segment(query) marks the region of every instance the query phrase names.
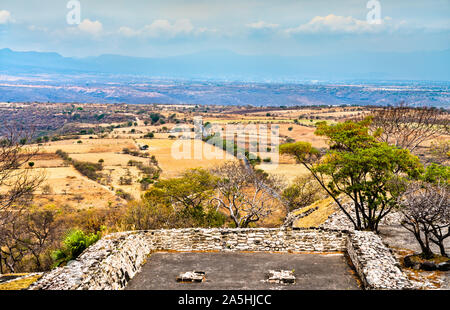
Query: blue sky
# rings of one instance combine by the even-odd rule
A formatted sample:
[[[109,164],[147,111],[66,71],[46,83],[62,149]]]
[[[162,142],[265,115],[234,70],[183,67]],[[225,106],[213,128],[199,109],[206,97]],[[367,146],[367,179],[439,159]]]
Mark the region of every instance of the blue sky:
[[[184,0],[145,1],[131,0],[81,0],[81,24],[69,25],[66,20],[68,0],[1,0],[0,5],[0,48],[10,48],[14,50],[28,50],[57,52],[65,56],[83,57],[104,54],[116,54],[146,57],[156,57],[177,55],[215,50],[227,50],[242,54],[255,55],[264,54],[298,56],[337,53],[386,51],[399,52],[444,50],[450,48],[450,0],[407,1],[403,0],[379,0],[381,11],[381,24],[371,24],[367,22],[367,0],[346,0],[334,1],[312,0],[308,1],[296,0]]]

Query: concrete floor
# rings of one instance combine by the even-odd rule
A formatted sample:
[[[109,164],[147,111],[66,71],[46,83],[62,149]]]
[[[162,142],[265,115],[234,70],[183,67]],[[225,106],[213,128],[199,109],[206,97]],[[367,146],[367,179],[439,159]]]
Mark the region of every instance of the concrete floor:
[[[126,289],[131,290],[249,290],[318,290],[322,289],[339,290],[352,290],[359,289],[354,273],[348,265],[345,256],[341,254],[324,255],[318,254],[297,254],[257,253],[226,252],[218,253],[177,253],[159,252],[151,255],[147,262],[142,268],[141,272],[131,279]],[[294,270],[296,278],[296,284],[277,284],[264,282],[268,269]],[[206,281],[201,283],[177,283],[176,278],[180,273],[195,270],[206,271]]]

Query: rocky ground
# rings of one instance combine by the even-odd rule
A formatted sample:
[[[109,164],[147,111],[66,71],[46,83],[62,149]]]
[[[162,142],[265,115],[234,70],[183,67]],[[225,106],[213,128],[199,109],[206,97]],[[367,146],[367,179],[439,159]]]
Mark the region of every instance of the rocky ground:
[[[412,234],[400,225],[401,215],[399,212],[392,212],[380,223],[379,234],[383,241],[391,250],[400,263],[403,263],[403,258],[408,255],[420,252],[420,247]],[[406,273],[417,289],[450,289],[450,271],[428,271],[416,270],[409,268],[405,268],[402,264],[402,270]],[[319,227],[334,229],[342,229],[353,230],[352,223],[342,211],[338,211],[328,218],[328,220]],[[450,238],[448,238],[446,245],[447,253],[450,252]],[[438,247],[433,247],[434,253],[439,253]],[[348,213],[350,210],[350,205],[346,205]]]

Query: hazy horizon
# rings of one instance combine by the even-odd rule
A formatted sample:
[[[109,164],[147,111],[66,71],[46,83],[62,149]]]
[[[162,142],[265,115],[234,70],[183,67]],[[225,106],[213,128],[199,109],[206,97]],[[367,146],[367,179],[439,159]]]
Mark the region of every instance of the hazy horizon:
[[[338,104],[358,102],[363,105],[375,102],[385,104],[402,100],[445,107],[449,102],[448,85],[450,78],[450,0],[414,1],[360,0],[324,1],[282,0],[278,1],[262,0],[231,1],[205,0],[130,1],[108,0],[43,0],[3,0],[0,6],[0,99],[13,101],[24,100],[50,101],[57,100],[146,102],[152,100],[175,102],[222,102],[226,104],[298,104],[320,104],[327,101]],[[159,86],[155,79],[172,79],[180,81],[169,87]],[[317,88],[308,85],[340,83],[343,87]],[[217,81],[242,82],[242,88],[227,85],[223,86]],[[247,83],[274,83],[257,88]],[[289,87],[287,83],[305,83],[304,87]],[[348,80],[359,87],[350,88],[343,86]],[[198,88],[195,81],[212,81]],[[371,87],[371,83],[379,83],[378,87]],[[414,85],[423,81],[419,88]]]
[[[73,1],[49,0],[3,0],[0,6],[0,47],[24,51],[56,52],[67,57],[81,57],[111,54],[139,57],[154,57],[182,55],[213,50],[228,50],[238,54],[252,55],[305,56],[328,54],[332,51],[338,53],[439,51],[450,49],[450,2],[445,0],[419,1],[378,1],[344,0],[339,2],[290,0],[272,1],[268,0],[226,1],[208,0],[129,1],[109,0],[79,1],[79,15],[73,16]],[[376,3],[378,16],[373,15]]]

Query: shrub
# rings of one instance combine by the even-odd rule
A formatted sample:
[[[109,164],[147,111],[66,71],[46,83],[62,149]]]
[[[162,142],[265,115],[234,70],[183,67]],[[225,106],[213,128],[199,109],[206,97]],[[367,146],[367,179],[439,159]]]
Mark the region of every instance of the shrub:
[[[128,193],[122,190],[117,190],[116,193],[117,196],[126,200],[129,201],[133,200],[133,197]]]
[[[59,149],[55,152],[58,156],[60,156],[63,160],[67,161],[70,160],[69,154]]]
[[[94,243],[100,239],[102,233],[98,232],[94,234],[86,235],[82,230],[71,230],[66,236],[63,242],[62,248],[57,250],[52,253],[52,257],[55,263],[55,266],[59,266],[67,263],[67,262],[76,258],[87,248]]]
[[[318,200],[325,198],[326,194],[325,190],[323,190],[319,183],[316,182],[312,176],[301,176],[297,177],[291,185],[283,190],[282,195],[283,201],[287,212],[306,207]]]
[[[426,182],[435,183],[449,183],[450,185],[450,167],[433,163],[429,166],[427,168],[423,176],[423,178]]]
[[[103,168],[102,164],[98,163],[94,163],[77,161],[72,160],[72,163],[75,169],[79,171],[80,173],[84,175],[90,179],[95,180],[99,179],[100,175],[96,172],[99,171],[103,169]]]

